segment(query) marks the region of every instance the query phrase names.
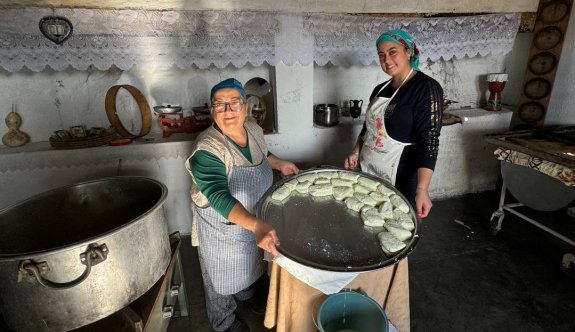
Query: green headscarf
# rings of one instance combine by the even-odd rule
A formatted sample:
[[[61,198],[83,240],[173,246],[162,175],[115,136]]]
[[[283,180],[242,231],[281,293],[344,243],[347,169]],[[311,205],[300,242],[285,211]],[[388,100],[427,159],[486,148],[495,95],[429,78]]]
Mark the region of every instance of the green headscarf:
[[[413,39],[409,33],[401,29],[396,29],[384,33],[380,35],[376,42],[376,48],[378,49],[381,44],[388,41],[400,44],[401,45],[410,50],[410,64],[413,69],[419,70],[419,51],[417,48]]]

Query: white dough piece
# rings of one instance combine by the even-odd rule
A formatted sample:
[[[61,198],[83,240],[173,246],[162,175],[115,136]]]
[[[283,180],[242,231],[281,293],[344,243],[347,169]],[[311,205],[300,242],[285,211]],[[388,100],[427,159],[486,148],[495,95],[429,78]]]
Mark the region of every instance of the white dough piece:
[[[297,179],[291,179],[293,180],[286,181],[283,185],[287,187],[292,191],[296,188],[297,184],[299,183]]]
[[[411,232],[407,230],[402,227],[394,225],[390,223],[386,223],[384,226],[387,230],[390,233],[400,240],[405,241],[411,238],[412,236]]]
[[[331,180],[328,178],[322,177],[318,177],[314,182],[314,184],[331,184]]]
[[[298,182],[298,183],[295,188],[295,192],[296,191],[300,193],[307,193],[309,192],[309,188],[312,184],[312,181],[306,181],[302,182]]]
[[[339,176],[338,172],[334,171],[325,171],[327,172],[322,172],[318,173],[319,177],[327,178],[329,179],[338,178]]]
[[[359,177],[357,181],[357,182],[363,186],[368,188],[372,191],[375,191],[380,185],[380,183],[374,180],[364,177]]]
[[[272,199],[278,201],[282,201],[286,198],[291,194],[291,190],[287,185],[286,187],[285,184],[276,189],[272,194],[271,197]]]
[[[372,227],[379,227],[384,225],[385,221],[383,218],[375,208],[363,208],[360,214],[364,225]]]
[[[377,206],[378,202],[371,197],[372,196],[366,195],[362,195],[360,199],[361,202],[365,204],[373,207]]]
[[[339,178],[353,181],[354,183],[357,182],[357,181],[360,176],[361,175],[349,172],[339,172]]]
[[[395,209],[393,213],[393,219],[399,223],[400,223],[402,227],[410,231],[412,231],[415,229],[415,225],[412,217],[408,214],[401,211],[397,209]]]
[[[357,198],[353,197],[349,197],[351,198],[346,198],[344,201],[349,209],[359,212],[361,209],[365,204],[360,201]]]
[[[382,185],[378,187],[378,191],[383,194],[387,196],[393,195],[396,193],[393,190],[384,185]]]
[[[389,197],[380,193],[379,191],[374,191],[370,193],[369,192],[369,196],[377,202],[377,204],[384,203],[382,202],[389,201]]]
[[[391,256],[400,251],[406,247],[405,243],[404,243],[388,232],[382,232],[377,235],[382,249],[387,256]]]
[[[307,174],[304,174],[297,177],[297,180],[300,182],[311,181],[312,183],[318,178],[318,174],[316,173],[311,173]]]
[[[309,193],[313,196],[325,196],[332,195],[333,191],[333,187],[332,187],[331,183],[327,184],[315,184],[309,187]]]
[[[412,221],[406,221],[391,219],[393,220],[386,220],[386,224],[389,224],[390,226],[399,227],[411,232],[412,231],[416,228],[415,227]]]
[[[352,188],[348,186],[333,186],[333,197],[338,200],[342,200],[349,197],[353,197],[354,193]]]
[[[332,186],[345,186],[352,187],[354,183],[354,181],[348,179],[343,179],[335,178],[331,179]]]
[[[372,191],[369,188],[364,186],[360,184],[354,184],[353,186],[354,190],[357,193],[364,194],[368,194]]]
[[[394,207],[405,213],[408,213],[409,211],[409,207],[405,201],[400,197],[397,195],[392,195],[390,198],[390,200]]]
[[[394,218],[393,209],[391,202],[383,202],[379,207],[379,211],[382,216],[386,219],[392,219]]]

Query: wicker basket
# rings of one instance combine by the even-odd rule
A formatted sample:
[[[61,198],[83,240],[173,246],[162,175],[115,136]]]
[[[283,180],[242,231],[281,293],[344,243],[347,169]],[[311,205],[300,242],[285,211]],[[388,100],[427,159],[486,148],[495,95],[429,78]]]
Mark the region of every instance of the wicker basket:
[[[118,137],[117,132],[111,131],[113,132],[107,132],[103,134],[95,136],[90,136],[79,138],[58,138],[58,139],[51,137],[49,140],[51,146],[56,149],[77,149],[84,148],[95,147],[107,144],[114,139]]]

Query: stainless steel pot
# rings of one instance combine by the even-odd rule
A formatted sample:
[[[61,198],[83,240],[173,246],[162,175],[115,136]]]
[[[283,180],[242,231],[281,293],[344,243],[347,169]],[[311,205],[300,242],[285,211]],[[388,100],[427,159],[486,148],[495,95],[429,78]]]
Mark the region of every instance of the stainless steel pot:
[[[176,106],[168,105],[166,106],[155,106],[153,107],[155,112],[158,114],[170,114],[179,113],[182,111],[182,107],[180,106]]]
[[[319,126],[328,127],[336,125],[339,123],[339,107],[335,104],[317,104],[314,109],[314,123]]]
[[[160,182],[142,177],[112,177],[59,188],[36,196],[0,211],[0,310],[9,326],[18,331],[66,331],[86,325],[109,315],[126,306],[150,289],[164,273],[169,263],[171,253],[168,230],[162,206],[167,196],[167,187]]]

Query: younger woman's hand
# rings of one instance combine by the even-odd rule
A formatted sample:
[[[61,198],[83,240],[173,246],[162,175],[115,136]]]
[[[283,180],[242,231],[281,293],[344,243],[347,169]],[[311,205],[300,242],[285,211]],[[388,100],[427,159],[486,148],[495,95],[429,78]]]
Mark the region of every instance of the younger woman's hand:
[[[353,152],[345,159],[344,164],[344,168],[350,170],[355,170],[359,168],[359,152]]]

